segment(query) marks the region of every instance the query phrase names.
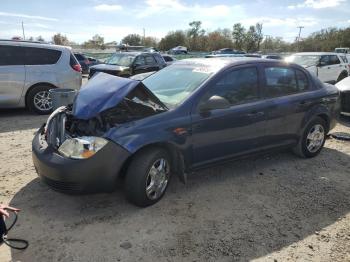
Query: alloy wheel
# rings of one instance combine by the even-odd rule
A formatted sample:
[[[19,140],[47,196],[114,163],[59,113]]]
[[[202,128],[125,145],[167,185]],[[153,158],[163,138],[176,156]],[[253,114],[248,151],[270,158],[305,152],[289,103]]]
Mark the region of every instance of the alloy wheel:
[[[323,126],[319,124],[315,124],[310,130],[307,136],[306,142],[307,148],[309,152],[314,153],[318,151],[322,146],[325,138],[325,132]]]
[[[153,200],[157,199],[162,196],[162,195],[166,188],[169,180],[170,170],[170,166],[167,160],[163,158],[160,158],[153,163],[148,173],[146,181],[146,194],[149,199]]]
[[[49,93],[49,91],[41,91],[37,93],[36,93],[34,97],[34,105],[38,110],[43,111],[47,111],[52,109],[52,102],[51,97]]]

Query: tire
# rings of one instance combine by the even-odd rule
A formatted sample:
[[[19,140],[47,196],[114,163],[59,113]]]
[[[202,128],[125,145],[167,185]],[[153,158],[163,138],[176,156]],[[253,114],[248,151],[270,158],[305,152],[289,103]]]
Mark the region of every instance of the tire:
[[[318,117],[317,117],[310,121],[309,123],[306,127],[297,145],[293,150],[295,154],[303,158],[309,158],[314,157],[318,155],[322,149],[324,145],[328,131],[327,123],[322,118]],[[318,142],[314,144],[310,144],[314,142],[310,141],[311,133],[313,134],[317,134],[317,128],[321,129],[323,129],[319,131],[323,131],[323,135],[319,134],[318,133],[319,137],[315,135],[316,136],[312,137],[319,141]]]
[[[151,148],[140,151],[136,154],[131,161],[127,170],[125,181],[125,191],[127,199],[134,204],[140,207],[144,207],[152,205],[158,202],[164,195],[168,186],[171,176],[171,159],[167,151],[161,148]],[[160,159],[163,159],[166,166],[167,175],[162,176],[163,173],[159,173],[151,172],[151,170],[156,171],[153,168],[159,164],[158,169],[161,169]],[[157,186],[158,182],[151,178],[156,177],[161,182],[162,178],[166,178],[166,184],[162,184],[159,181],[159,186]],[[154,193],[152,195],[152,181],[157,183],[153,183]],[[149,187],[149,193],[145,193]]]
[[[339,76],[336,82],[338,82],[342,80],[348,76],[348,73],[344,72],[342,72]]]
[[[29,91],[27,95],[26,104],[29,110],[32,112],[42,115],[48,114],[52,112],[52,103],[51,99],[48,95],[49,90],[53,88],[53,87],[45,85],[38,85],[40,86],[36,86]],[[47,101],[47,107],[42,104],[40,104],[44,106],[41,109],[38,100],[41,96],[43,100],[43,101]]]

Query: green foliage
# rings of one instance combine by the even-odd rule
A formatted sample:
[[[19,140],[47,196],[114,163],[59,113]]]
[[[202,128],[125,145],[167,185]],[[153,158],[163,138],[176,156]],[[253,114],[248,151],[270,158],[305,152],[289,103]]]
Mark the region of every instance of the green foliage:
[[[105,49],[104,40],[105,39],[97,34],[93,36],[92,39],[87,41],[83,43],[83,47],[89,49]]]
[[[69,45],[69,41],[67,37],[66,36],[59,33],[57,34],[55,34],[52,38],[53,43],[59,45]]]
[[[142,45],[142,37],[138,34],[130,34],[126,36],[121,40],[122,44],[126,44],[132,46],[138,46]]]

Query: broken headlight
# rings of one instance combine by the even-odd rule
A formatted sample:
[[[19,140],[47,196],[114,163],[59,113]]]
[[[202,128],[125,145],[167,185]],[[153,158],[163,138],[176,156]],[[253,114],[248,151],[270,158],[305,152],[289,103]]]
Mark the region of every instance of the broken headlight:
[[[67,139],[63,142],[63,143],[58,149],[59,152],[66,157],[72,158],[75,159],[84,159],[88,158],[92,156],[106,145],[108,141],[106,139],[99,137],[88,136],[84,136],[82,137]]]

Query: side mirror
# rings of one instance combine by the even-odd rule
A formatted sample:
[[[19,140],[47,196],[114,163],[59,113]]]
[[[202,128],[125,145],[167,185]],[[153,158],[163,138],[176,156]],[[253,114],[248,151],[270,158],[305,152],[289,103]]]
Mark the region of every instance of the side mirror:
[[[207,111],[218,109],[226,109],[230,107],[231,106],[228,100],[223,97],[215,95],[211,97],[205,102],[200,105],[200,112]]]

